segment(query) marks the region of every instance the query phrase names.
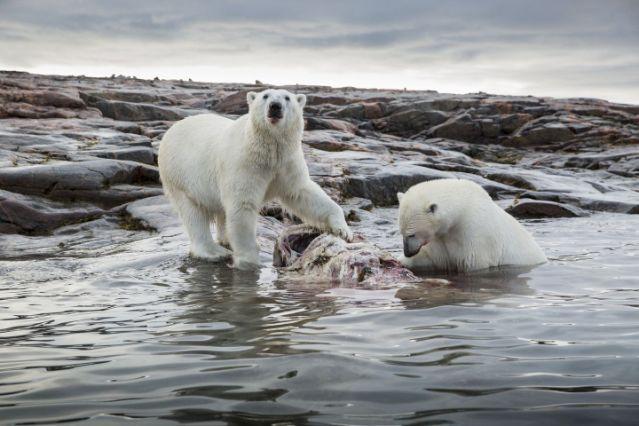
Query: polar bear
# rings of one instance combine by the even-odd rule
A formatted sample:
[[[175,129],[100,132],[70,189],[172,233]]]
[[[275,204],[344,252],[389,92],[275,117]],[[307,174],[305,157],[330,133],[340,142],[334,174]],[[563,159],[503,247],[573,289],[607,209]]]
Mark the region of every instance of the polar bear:
[[[309,224],[348,240],[352,240],[352,233],[346,223],[342,209],[311,179],[304,159],[301,142],[304,124],[302,111],[307,98],[302,94],[293,94],[285,90],[270,89],[259,93],[247,92],[249,112],[235,120],[212,114],[206,114],[188,117],[173,125],[164,135],[159,148],[159,170],[165,193],[177,210],[191,241],[191,255],[216,261],[228,258],[232,253],[223,246],[232,248],[233,266],[240,269],[252,269],[259,266],[259,252],[256,240],[257,215],[264,202],[271,199],[278,199],[284,206]],[[218,245],[213,241],[210,229],[211,221],[216,225]]]
[[[403,240],[404,255],[401,259],[402,263],[410,269],[431,271],[436,270],[466,272],[493,267],[510,265],[514,266],[533,265],[546,262],[546,257],[531,235],[523,226],[496,204],[482,187],[471,181],[459,179],[440,179],[421,183],[411,187],[405,194],[397,193],[400,201],[399,214],[399,225]]]

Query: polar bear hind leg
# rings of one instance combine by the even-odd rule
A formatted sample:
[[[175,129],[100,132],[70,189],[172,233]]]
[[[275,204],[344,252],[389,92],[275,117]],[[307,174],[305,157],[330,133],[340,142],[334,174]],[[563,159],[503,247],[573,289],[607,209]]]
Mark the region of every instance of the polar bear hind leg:
[[[214,218],[216,233],[216,239],[218,244],[226,248],[230,248],[230,243],[226,231],[226,218],[225,213],[221,212],[215,214]]]
[[[181,191],[175,189],[171,191],[171,197],[174,205],[178,211],[191,242],[190,253],[195,257],[208,259],[214,261],[218,261],[226,259],[230,257],[232,253],[228,250],[213,241],[210,226],[211,218],[207,212],[199,207],[189,199],[189,197]]]

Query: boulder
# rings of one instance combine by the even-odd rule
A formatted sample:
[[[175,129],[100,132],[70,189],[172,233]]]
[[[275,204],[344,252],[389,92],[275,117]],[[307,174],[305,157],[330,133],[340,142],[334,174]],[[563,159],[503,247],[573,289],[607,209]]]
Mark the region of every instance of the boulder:
[[[397,112],[386,117],[372,121],[375,129],[382,132],[399,136],[408,137],[413,136],[444,122],[449,118],[446,114],[440,111],[424,111],[417,109],[410,109]]]
[[[126,161],[103,159],[76,163],[66,162],[34,166],[15,167],[0,169],[0,188],[13,192],[43,196],[53,199],[64,200],[83,200],[92,201],[104,205],[112,205],[123,200],[127,201],[149,195],[157,195],[157,189],[149,190],[132,191],[132,187],[118,188],[113,185],[128,184],[159,184],[159,174],[157,168],[147,165]]]
[[[175,121],[183,118],[187,115],[175,109],[150,104],[108,100],[84,93],[80,95],[88,105],[96,108],[106,117],[121,121]]]
[[[246,114],[248,111],[247,94],[250,90],[242,90],[227,96],[215,104],[213,105],[212,109],[217,112],[225,114],[229,114],[238,115]]]
[[[362,102],[354,104],[348,105],[334,112],[332,115],[341,118],[359,120],[364,120],[377,119],[383,117],[386,111],[385,104],[378,102]]]
[[[305,130],[335,130],[343,132],[355,134],[358,130],[357,126],[345,121],[336,119],[330,119],[315,117],[305,117]]]
[[[507,145],[514,146],[530,146],[549,145],[564,142],[574,138],[575,135],[568,125],[561,122],[540,123],[535,121],[529,123],[520,129],[507,141]]]
[[[365,198],[370,200],[375,206],[389,206],[399,204],[396,196],[397,192],[403,192],[412,186],[418,183],[430,180],[454,177],[452,174],[441,171],[413,165],[390,165],[379,170],[377,173],[370,175],[351,175],[346,177],[342,185],[342,192],[347,196]]]
[[[86,154],[101,158],[110,159],[130,161],[140,163],[151,165],[156,165],[156,156],[154,151],[152,148],[141,146],[134,146],[134,147],[118,149],[94,151],[90,150],[82,152]]]
[[[514,217],[527,219],[530,218],[549,218],[572,217],[579,217],[587,215],[583,210],[574,206],[556,202],[535,200],[519,199],[505,210]]]
[[[430,137],[452,139],[472,143],[481,141],[482,137],[482,130],[480,125],[478,122],[474,121],[470,114],[464,113],[463,114],[455,116],[440,124],[428,130],[427,135]]]
[[[70,224],[92,220],[99,217],[106,212],[102,209],[92,206],[84,206],[76,205],[71,207],[38,197],[26,196],[8,191],[0,190],[0,233],[21,233],[31,235],[38,235],[47,233],[56,228]]]

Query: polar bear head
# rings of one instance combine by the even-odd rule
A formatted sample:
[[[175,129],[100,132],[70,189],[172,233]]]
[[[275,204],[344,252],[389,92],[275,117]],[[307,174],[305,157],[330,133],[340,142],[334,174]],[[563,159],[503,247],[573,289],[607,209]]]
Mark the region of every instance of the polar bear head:
[[[404,253],[406,257],[411,257],[417,254],[421,248],[433,240],[444,238],[450,231],[476,213],[473,209],[477,201],[490,201],[490,196],[478,185],[470,181],[461,179],[439,179],[414,185],[405,193],[396,193],[400,203],[399,212],[399,225],[403,240]]]
[[[252,120],[253,124],[264,130],[279,131],[301,131],[303,128],[303,108],[306,102],[306,96],[303,94],[293,94],[285,90],[272,89],[268,89],[261,92],[247,92],[247,101],[249,108],[249,114]]]

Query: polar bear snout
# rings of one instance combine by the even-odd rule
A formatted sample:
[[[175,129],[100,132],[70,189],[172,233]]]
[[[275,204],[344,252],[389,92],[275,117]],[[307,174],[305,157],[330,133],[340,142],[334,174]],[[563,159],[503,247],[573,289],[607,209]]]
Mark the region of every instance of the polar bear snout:
[[[280,102],[274,101],[268,105],[268,109],[267,116],[272,123],[276,122],[283,118],[283,110],[282,105]]]
[[[415,235],[403,236],[403,252],[406,257],[410,257],[414,256],[419,252],[422,247],[428,243],[428,241],[421,238]]]

